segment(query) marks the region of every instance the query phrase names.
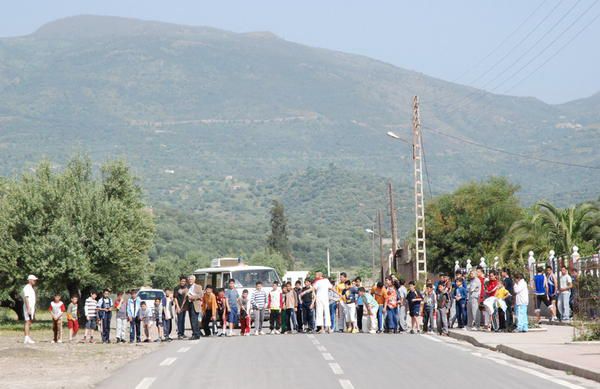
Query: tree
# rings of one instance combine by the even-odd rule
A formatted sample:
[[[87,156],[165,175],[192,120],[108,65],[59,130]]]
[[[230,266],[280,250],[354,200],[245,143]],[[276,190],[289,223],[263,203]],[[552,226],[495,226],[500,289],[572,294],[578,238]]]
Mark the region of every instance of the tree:
[[[464,264],[467,258],[472,259],[474,264],[480,256],[492,257],[499,252],[500,243],[512,224],[521,217],[522,211],[515,193],[519,188],[505,179],[492,177],[483,182],[473,182],[459,187],[455,192],[437,197],[427,205],[426,220],[428,258],[430,269],[434,271],[452,271],[455,260],[460,260]]]
[[[287,262],[280,253],[275,253],[267,251],[259,251],[252,254],[247,262],[251,265],[255,265],[266,266],[274,268],[282,278],[285,273],[287,269]]]
[[[13,309],[21,319],[22,314],[20,290],[28,273],[39,275],[42,292],[51,293],[67,290],[69,294],[81,295],[93,288],[107,287],[121,289],[141,284],[147,280],[149,269],[148,253],[154,237],[154,225],[152,213],[145,207],[141,197],[141,190],[124,162],[120,161],[110,162],[101,167],[101,178],[94,177],[91,161],[87,157],[77,156],[73,157],[62,172],[54,171],[49,162],[41,162],[33,173],[26,173],[19,179],[5,181],[0,197],[0,304]]]
[[[579,246],[582,252],[593,252],[600,241],[600,209],[598,205],[590,202],[566,208],[558,208],[546,200],[537,202],[520,220],[515,221],[511,227],[503,245],[503,252],[507,257],[515,259],[523,259],[529,250],[539,253],[548,251],[552,249],[560,255],[569,255],[574,245]]]
[[[293,269],[293,261],[290,248],[287,230],[287,218],[286,218],[283,204],[277,200],[273,200],[270,212],[271,216],[271,233],[268,239],[268,246],[270,251],[281,254],[286,263],[287,269]]]

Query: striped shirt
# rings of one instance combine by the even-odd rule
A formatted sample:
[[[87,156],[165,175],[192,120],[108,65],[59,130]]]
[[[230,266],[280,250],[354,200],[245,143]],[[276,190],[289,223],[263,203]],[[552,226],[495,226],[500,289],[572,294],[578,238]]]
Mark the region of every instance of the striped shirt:
[[[256,290],[253,294],[251,299],[251,303],[253,307],[258,309],[262,309],[266,306],[267,300],[267,295],[265,291],[263,290]]]
[[[85,316],[90,318],[91,319],[95,319],[97,315],[96,311],[97,307],[97,302],[94,298],[90,297],[86,299],[85,304],[84,310],[85,312]]]

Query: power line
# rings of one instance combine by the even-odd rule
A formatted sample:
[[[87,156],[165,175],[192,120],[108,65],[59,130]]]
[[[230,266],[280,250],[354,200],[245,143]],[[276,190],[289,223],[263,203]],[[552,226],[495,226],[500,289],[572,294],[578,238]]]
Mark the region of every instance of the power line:
[[[547,159],[513,152],[490,146],[467,139],[446,133],[437,129],[429,127],[423,126],[423,127],[430,131],[435,133],[455,140],[482,148],[492,151],[509,155],[529,160],[533,160],[541,162],[572,167],[584,168],[596,170],[600,170],[600,166],[595,166],[572,163]]]
[[[492,89],[493,92],[498,89],[508,81],[516,76],[522,71],[526,68],[540,56],[542,55],[551,47],[581,20],[598,2],[598,0],[596,0],[592,5],[585,10],[569,25],[551,41],[540,51],[531,58],[528,62],[523,65],[516,71],[509,76]]]
[[[481,59],[473,66],[464,71],[463,73],[450,82],[456,82],[462,78],[472,70],[476,69],[499,50],[506,43],[524,26],[528,23],[531,18],[537,13],[548,0],[542,0],[538,6],[520,23],[518,27],[509,34],[493,49],[484,57]]]
[[[550,12],[543,17],[526,35],[503,56],[498,60],[490,67],[483,73],[471,82],[472,85],[477,82],[486,76],[491,72],[515,51],[523,44],[527,41],[532,34],[536,32],[541,25],[557,10],[561,3],[560,0],[550,11]]]
[[[525,81],[554,58],[588,28],[600,17],[600,13],[593,18],[589,22],[564,44],[556,51],[542,63],[525,76],[515,83],[510,87],[502,92],[505,94],[511,91],[520,84]]]

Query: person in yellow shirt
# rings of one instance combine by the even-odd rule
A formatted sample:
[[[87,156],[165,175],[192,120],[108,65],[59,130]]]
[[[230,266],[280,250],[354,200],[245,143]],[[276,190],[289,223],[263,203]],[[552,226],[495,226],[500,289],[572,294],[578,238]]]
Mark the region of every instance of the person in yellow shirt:
[[[498,280],[498,288],[495,293],[494,296],[496,300],[494,305],[495,307],[492,319],[492,326],[495,332],[499,332],[501,328],[505,328],[506,315],[506,311],[508,308],[505,299],[511,295],[505,287],[502,280]]]

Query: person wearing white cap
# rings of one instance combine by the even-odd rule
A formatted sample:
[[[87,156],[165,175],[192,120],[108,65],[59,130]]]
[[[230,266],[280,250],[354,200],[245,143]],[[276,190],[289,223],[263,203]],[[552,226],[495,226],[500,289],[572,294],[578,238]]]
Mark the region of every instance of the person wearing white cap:
[[[36,294],[34,287],[38,278],[34,275],[29,275],[27,279],[28,281],[27,285],[23,289],[23,302],[24,300],[23,310],[25,323],[24,330],[25,333],[24,344],[34,344],[35,342],[31,339],[30,334],[31,325],[35,315]]]

